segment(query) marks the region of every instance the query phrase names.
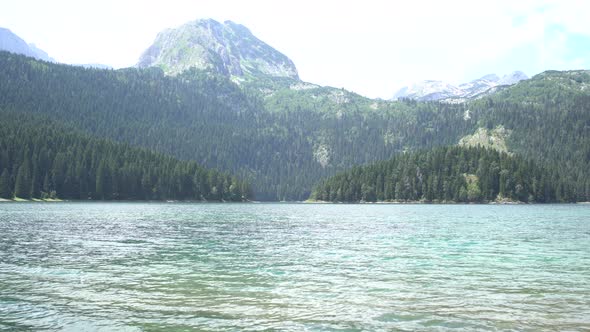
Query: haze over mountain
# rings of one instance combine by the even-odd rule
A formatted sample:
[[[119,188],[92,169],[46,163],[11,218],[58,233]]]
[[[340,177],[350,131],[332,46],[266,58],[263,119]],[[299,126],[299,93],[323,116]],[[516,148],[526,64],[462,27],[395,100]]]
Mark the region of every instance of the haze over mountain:
[[[20,54],[36,58],[41,60],[48,61],[55,61],[44,51],[38,48],[33,44],[27,44],[25,41],[8,29],[0,27],[0,50],[2,50],[18,54]]]
[[[49,56],[47,52],[39,48],[33,43],[28,44],[21,38],[8,29],[0,27],[0,50],[32,57],[40,60],[52,62],[59,62]],[[96,63],[81,64],[71,64],[73,65],[87,68],[104,69],[113,69],[113,66]]]
[[[292,61],[286,56],[254,36],[247,27],[230,21],[221,23],[211,19],[201,19],[184,24],[177,28],[164,30],[158,34],[154,43],[143,53],[136,67],[143,68],[155,66],[163,69],[166,74],[178,74],[192,67],[197,69],[212,70],[227,77],[245,78],[266,75],[274,77],[286,77],[298,79],[298,72]]]
[[[515,71],[500,77],[495,74],[489,74],[475,80],[456,86],[446,82],[434,80],[429,80],[418,82],[402,88],[394,95],[393,100],[404,98],[412,99],[422,101],[428,101],[450,99],[468,99],[476,97],[488,92],[495,87],[515,84],[522,80],[528,79],[527,75],[520,71]]]

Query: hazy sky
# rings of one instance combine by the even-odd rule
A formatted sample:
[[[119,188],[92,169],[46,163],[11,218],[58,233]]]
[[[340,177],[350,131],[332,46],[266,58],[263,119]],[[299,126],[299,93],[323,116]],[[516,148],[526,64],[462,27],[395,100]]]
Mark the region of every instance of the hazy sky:
[[[458,83],[474,79],[489,73],[503,74],[516,70],[532,75],[548,69],[581,69],[590,67],[590,1],[529,1],[525,0],[465,1],[399,1],[359,0],[339,1],[315,0],[280,1],[276,0],[207,0],[203,1],[173,0],[160,1],[120,0],[85,1],[81,0],[0,0],[0,27],[8,28],[29,43],[34,43],[58,61],[69,63],[103,63],[117,68],[134,65],[142,52],[150,45],[159,31],[199,18],[212,18],[220,21],[229,20],[245,25],[258,37],[291,58],[296,65],[303,80],[319,84],[345,88],[372,97],[390,98],[398,88],[413,81],[435,79]]]

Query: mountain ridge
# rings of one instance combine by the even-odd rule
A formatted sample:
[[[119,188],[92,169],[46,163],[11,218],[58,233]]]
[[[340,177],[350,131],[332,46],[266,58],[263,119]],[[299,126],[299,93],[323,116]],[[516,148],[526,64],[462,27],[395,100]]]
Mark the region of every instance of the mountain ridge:
[[[9,29],[0,27],[0,50],[2,50],[17,54],[20,54],[35,58],[44,61],[55,62],[55,60],[49,56],[46,52],[40,49],[33,43],[28,43],[21,38]]]
[[[501,77],[496,74],[487,74],[480,78],[464,83],[458,85],[454,85],[443,81],[435,80],[428,80],[417,82],[409,86],[402,87],[394,95],[393,100],[404,98],[422,101],[429,101],[467,99],[473,99],[485,94],[496,87],[503,86],[512,85],[529,78],[528,76],[521,71],[515,71]]]

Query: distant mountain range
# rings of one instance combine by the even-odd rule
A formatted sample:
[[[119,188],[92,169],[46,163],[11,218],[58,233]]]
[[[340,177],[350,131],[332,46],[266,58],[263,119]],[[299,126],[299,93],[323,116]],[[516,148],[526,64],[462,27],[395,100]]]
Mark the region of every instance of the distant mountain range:
[[[235,82],[245,82],[255,85],[260,91],[269,93],[283,87],[288,86],[294,89],[315,89],[321,87],[300,81],[297,69],[292,60],[256,37],[244,26],[231,21],[219,22],[212,19],[198,19],[174,28],[164,30],[158,34],[154,42],[140,57],[136,67],[140,68],[155,67],[161,68],[167,75],[177,75],[190,68],[211,71],[231,79]],[[501,77],[495,74],[490,74],[469,82],[457,86],[443,81],[429,80],[416,83],[402,88],[394,95],[393,100],[404,98],[422,101],[445,100],[455,102],[460,102],[497,91],[497,87],[511,85],[528,78],[522,71],[516,71]],[[36,58],[44,61],[57,62],[34,44],[29,44],[8,29],[0,28],[0,50],[3,50]],[[93,64],[72,64],[87,68],[112,69],[111,65]]]
[[[527,75],[520,71],[516,71],[501,77],[495,74],[489,74],[473,81],[461,84],[457,86],[446,82],[434,80],[428,80],[416,83],[402,88],[394,95],[393,100],[404,98],[422,101],[451,100],[458,100],[471,99],[493,91],[500,86],[507,86],[515,84],[522,80],[528,79]]]
[[[48,54],[42,50],[38,48],[33,44],[29,44],[25,42],[25,41],[8,29],[0,27],[0,50],[2,50],[14,53],[36,58],[40,60],[55,62],[53,61],[55,60],[48,56]]]
[[[56,60],[49,56],[47,52],[39,48],[34,43],[28,43],[8,29],[0,27],[0,50],[6,51],[31,57],[41,60],[51,62],[57,62]],[[101,64],[92,63],[88,64],[71,64],[73,65],[87,68],[106,69],[112,69],[112,66]]]
[[[155,67],[161,68],[167,75],[177,75],[190,68],[209,70],[237,81],[245,81],[256,84],[261,91],[275,91],[278,85],[283,88],[286,81],[288,85],[298,87],[300,83],[297,70],[293,62],[285,55],[276,50],[256,37],[245,27],[230,21],[221,23],[211,19],[199,19],[172,29],[167,29],[159,33],[154,42],[141,56],[136,66],[140,68]],[[393,99],[406,98],[424,101],[441,100],[449,99],[458,102],[495,91],[495,87],[511,85],[528,78],[522,71],[517,71],[500,77],[495,74],[490,74],[476,80],[456,86],[442,81],[425,81],[403,88],[396,93]],[[318,88],[318,86],[306,84],[304,88],[309,89]],[[290,80],[276,81],[285,78]]]

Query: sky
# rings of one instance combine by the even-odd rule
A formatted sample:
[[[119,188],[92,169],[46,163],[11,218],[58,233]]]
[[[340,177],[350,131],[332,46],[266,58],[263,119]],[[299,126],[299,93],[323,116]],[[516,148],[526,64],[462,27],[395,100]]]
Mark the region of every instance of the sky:
[[[413,82],[430,79],[459,84],[493,72],[500,75],[520,70],[530,76],[546,70],[589,69],[590,65],[590,1],[562,0],[429,1],[357,0],[338,1],[332,0],[168,0],[164,1],[116,0],[87,1],[81,0],[0,0],[0,27],[8,28],[29,43],[33,43],[59,62],[78,64],[85,63],[98,63],[120,68],[134,65],[142,53],[153,41],[159,31],[201,18],[212,18],[219,21],[231,20],[244,25],[256,36],[292,59],[297,67],[301,79],[313,83],[347,89],[369,97],[389,99],[400,88]]]

